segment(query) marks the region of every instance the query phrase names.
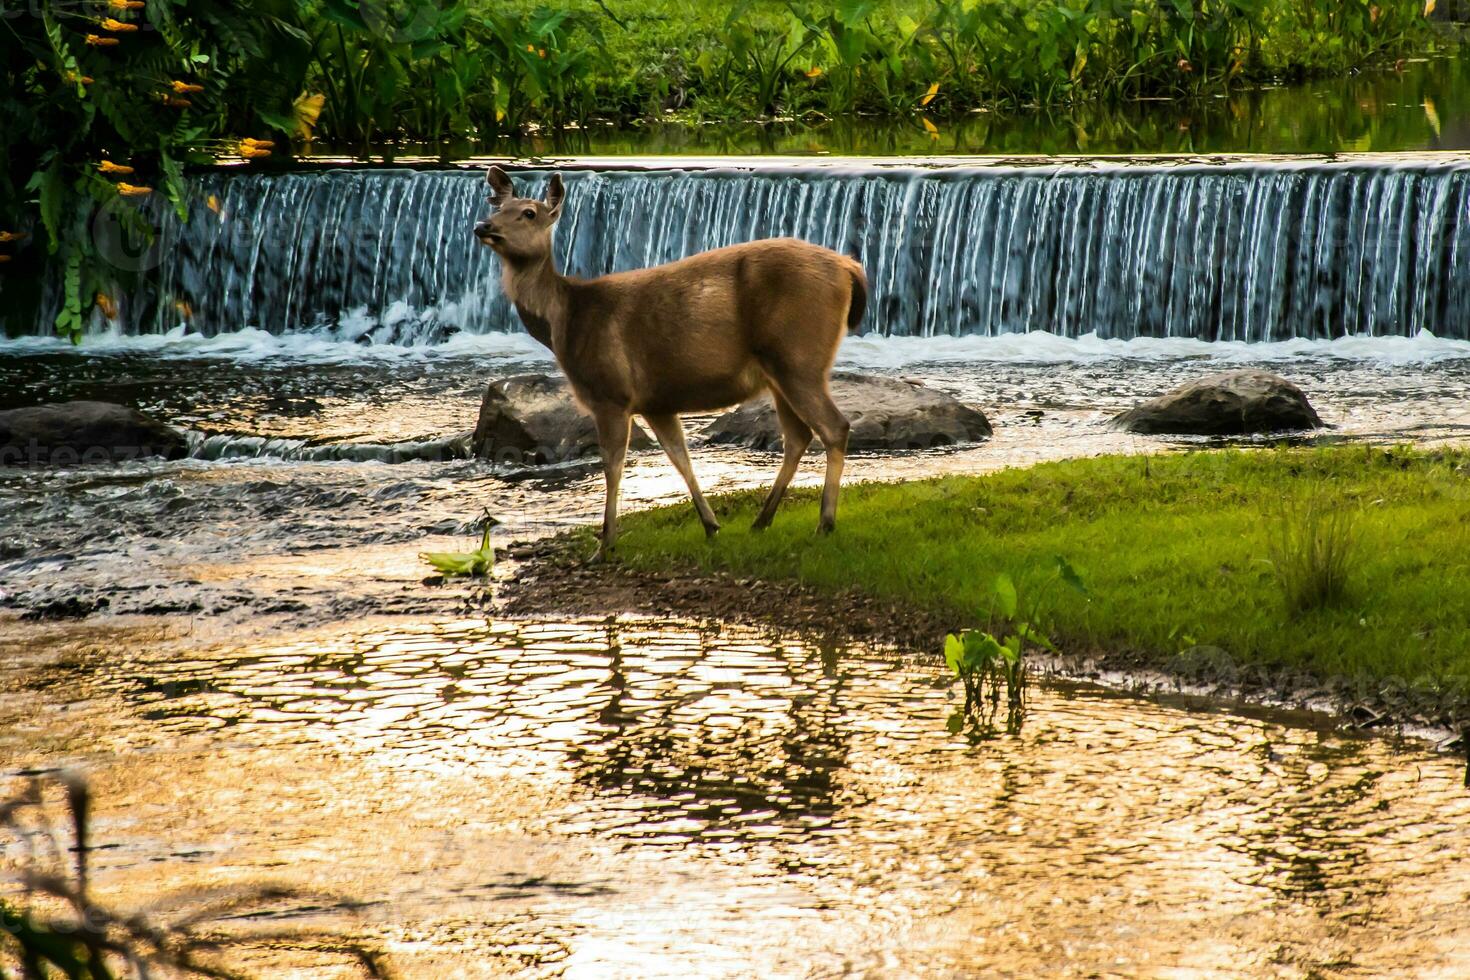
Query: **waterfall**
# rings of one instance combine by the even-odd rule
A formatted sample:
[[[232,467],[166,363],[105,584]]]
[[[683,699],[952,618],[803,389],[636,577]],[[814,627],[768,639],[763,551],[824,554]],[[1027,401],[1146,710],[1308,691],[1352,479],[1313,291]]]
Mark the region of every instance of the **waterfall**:
[[[1470,164],[1394,161],[917,168],[835,167],[565,172],[569,199],[555,239],[562,270],[581,277],[657,264],[727,244],[782,234],[810,240],[860,258],[870,277],[871,299],[863,330],[896,336],[983,335],[1042,330],[1066,336],[1167,337],[1252,341],[1431,332],[1470,339]],[[149,206],[164,229],[138,290],[124,299],[121,328],[128,333],[164,332],[181,326],[210,335],[252,327],[275,333],[318,331],[343,340],[433,344],[452,333],[520,330],[499,288],[497,260],[470,233],[488,209],[479,171],[342,170],[282,175],[207,173],[191,177],[187,220],[179,223],[160,201]],[[516,174],[522,194],[540,196],[547,174],[527,170]]]

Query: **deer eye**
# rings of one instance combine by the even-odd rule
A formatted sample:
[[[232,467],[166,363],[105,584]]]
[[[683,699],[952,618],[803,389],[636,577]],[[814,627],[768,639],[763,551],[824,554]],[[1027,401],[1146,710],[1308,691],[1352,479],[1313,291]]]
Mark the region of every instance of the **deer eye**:
[[[522,216],[528,220],[533,220],[536,218],[537,214],[536,210],[528,208],[522,211]]]

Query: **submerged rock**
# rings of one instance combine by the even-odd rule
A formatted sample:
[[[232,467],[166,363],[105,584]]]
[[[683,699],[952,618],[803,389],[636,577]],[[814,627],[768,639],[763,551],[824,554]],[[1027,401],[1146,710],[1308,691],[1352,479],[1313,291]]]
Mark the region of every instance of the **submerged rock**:
[[[0,412],[0,465],[69,465],[119,462],[156,455],[171,459],[186,456],[188,447],[184,434],[134,409],[111,403],[95,401],[71,401],[10,410]]]
[[[1141,434],[1232,435],[1306,429],[1322,427],[1323,422],[1300,389],[1285,379],[1265,371],[1242,369],[1211,375],[1186,384],[1116,416],[1111,423],[1114,427]]]
[[[558,463],[598,453],[598,441],[594,422],[575,400],[565,379],[545,374],[527,374],[494,381],[487,387],[471,442],[474,455],[482,459],[526,465]],[[656,444],[635,422],[630,441],[631,449],[651,449]]]
[[[854,450],[922,449],[975,441],[989,437],[993,430],[985,414],[946,394],[911,382],[848,372],[835,372],[830,385],[834,401],[851,423],[848,448]],[[780,427],[770,395],[764,395],[716,418],[702,433],[710,443],[737,444],[757,449],[780,450],[782,446]]]

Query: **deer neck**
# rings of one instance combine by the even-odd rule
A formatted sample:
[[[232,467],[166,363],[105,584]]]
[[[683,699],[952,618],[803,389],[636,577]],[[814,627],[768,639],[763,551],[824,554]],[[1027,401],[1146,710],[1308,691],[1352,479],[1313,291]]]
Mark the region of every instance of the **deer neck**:
[[[502,280],[504,292],[514,305],[532,336],[547,347],[554,347],[553,338],[558,326],[564,322],[567,310],[567,280],[556,271],[553,257],[549,254],[525,259],[504,257],[502,264]]]

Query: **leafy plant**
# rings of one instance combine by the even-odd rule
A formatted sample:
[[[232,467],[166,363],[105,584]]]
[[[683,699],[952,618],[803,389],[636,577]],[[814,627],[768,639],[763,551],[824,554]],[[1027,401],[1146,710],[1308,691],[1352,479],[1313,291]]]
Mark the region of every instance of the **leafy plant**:
[[[484,528],[479,548],[473,551],[460,553],[448,552],[420,552],[420,558],[446,576],[469,575],[486,575],[494,563],[494,553],[490,538],[492,528],[501,523],[487,513],[484,516]]]
[[[270,156],[272,140],[259,140],[272,113],[289,113],[305,63],[305,35],[294,22],[299,12],[295,0],[262,0],[246,5],[214,0],[175,0],[165,3],[136,0],[36,0],[23,4],[7,1],[0,13],[0,70],[6,81],[0,104],[0,307],[29,327],[48,280],[60,287],[51,303],[58,333],[78,340],[95,306],[105,316],[135,272],[101,252],[91,219],[100,208],[144,240],[151,232],[144,205],[155,194],[183,213],[182,165],[209,162],[224,154],[252,157]]]
[[[998,612],[1004,640],[989,630],[966,630],[946,636],[944,651],[946,663],[960,681],[966,696],[963,705],[949,714],[945,725],[952,734],[967,732],[972,741],[992,737],[997,733],[995,719],[1003,692],[1007,709],[1004,730],[1010,734],[1018,733],[1024,721],[1027,684],[1026,653],[1031,649],[1056,650],[1050,638],[1036,625],[1041,601],[1039,592],[1029,614],[1022,617],[1017,587],[1009,575],[1003,572],[996,577],[992,590],[992,621]],[[1085,597],[1087,590],[1080,576],[1066,559],[1057,555],[1051,575],[1042,587],[1042,592],[1060,582]]]

